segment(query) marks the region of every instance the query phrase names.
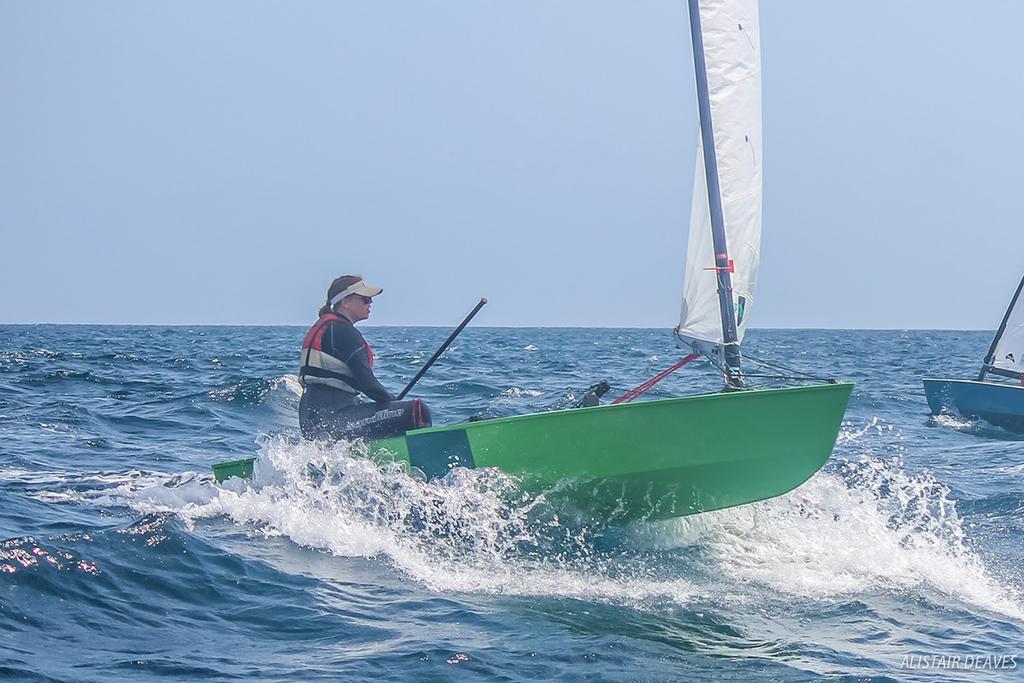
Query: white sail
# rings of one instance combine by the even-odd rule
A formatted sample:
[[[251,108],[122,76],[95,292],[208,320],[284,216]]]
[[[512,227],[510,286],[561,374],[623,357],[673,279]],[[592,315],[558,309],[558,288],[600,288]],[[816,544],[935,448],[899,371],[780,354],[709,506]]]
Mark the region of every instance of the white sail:
[[[1022,298],[1019,294],[1020,287],[1017,294],[1011,303],[1011,307],[1006,316],[1005,329],[998,339],[993,354],[991,365],[996,368],[1016,373],[1024,373],[1024,304],[1020,303]]]
[[[734,265],[732,280],[738,339],[742,340],[752,303],[759,262],[762,215],[762,160],[761,65],[757,0],[700,0],[699,4],[714,137],[728,254]],[[684,290],[678,334],[686,340],[720,345],[723,341],[722,323],[718,299],[710,213],[702,145],[698,145]]]

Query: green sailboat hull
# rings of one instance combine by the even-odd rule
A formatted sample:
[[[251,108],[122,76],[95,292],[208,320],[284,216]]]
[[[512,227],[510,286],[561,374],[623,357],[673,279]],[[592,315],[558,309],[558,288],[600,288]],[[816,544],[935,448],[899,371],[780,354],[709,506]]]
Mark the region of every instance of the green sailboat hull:
[[[377,459],[403,461],[429,478],[444,476],[452,467],[495,467],[520,479],[527,490],[544,493],[549,499],[566,500],[596,518],[626,521],[665,519],[749,503],[785,494],[810,478],[830,457],[853,386],[850,382],[814,386],[729,392],[532,414],[411,431],[407,435],[371,442],[371,456]]]

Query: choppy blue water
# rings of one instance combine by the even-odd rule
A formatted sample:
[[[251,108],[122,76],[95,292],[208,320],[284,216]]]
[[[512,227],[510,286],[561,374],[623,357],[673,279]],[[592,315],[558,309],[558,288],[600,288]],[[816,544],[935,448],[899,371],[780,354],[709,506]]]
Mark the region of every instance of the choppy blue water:
[[[808,483],[781,499],[659,524],[598,529],[572,525],[536,499],[514,496],[514,482],[495,472],[463,471],[431,485],[356,457],[344,446],[321,450],[295,439],[298,388],[294,372],[303,328],[6,326],[0,334],[0,676],[62,680],[242,678],[256,680],[392,678],[479,679],[818,680],[825,677],[910,680],[1017,678],[1020,670],[989,668],[1024,662],[1024,588],[1020,566],[1024,542],[1024,440],[987,425],[929,416],[919,380],[923,376],[970,376],[990,339],[986,332],[752,331],[746,347],[756,355],[858,383],[832,461]],[[606,378],[621,392],[674,362],[681,354],[662,330],[470,329],[427,375],[416,392],[433,406],[436,424],[477,414],[506,415],[544,408],[570,389]],[[369,328],[381,379],[394,390],[402,386],[447,334],[443,329]],[[208,471],[213,461],[260,454],[261,487],[217,487]],[[660,384],[652,397],[718,388],[710,369],[692,365]],[[330,474],[314,484],[305,474],[310,461]]]

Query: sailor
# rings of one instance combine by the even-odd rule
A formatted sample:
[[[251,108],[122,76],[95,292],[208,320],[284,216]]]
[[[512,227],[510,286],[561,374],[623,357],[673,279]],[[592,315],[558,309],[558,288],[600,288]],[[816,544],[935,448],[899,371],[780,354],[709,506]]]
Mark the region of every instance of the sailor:
[[[431,425],[430,411],[420,399],[398,401],[376,378],[373,371],[374,358],[372,350],[354,324],[369,318],[373,298],[383,292],[381,288],[369,285],[359,275],[345,275],[335,279],[328,288],[326,304],[319,310],[319,318],[306,335],[302,346],[299,379],[304,389],[299,408],[299,421],[302,434],[306,439],[377,438],[399,435],[406,431]],[[373,403],[363,403],[359,395],[367,396]]]

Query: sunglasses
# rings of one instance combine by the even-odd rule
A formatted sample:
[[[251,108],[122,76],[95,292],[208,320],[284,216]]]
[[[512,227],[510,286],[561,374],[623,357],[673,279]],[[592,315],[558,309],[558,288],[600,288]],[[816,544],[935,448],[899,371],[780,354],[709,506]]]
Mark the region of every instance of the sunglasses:
[[[367,296],[360,295],[356,295],[359,299],[363,303],[366,305],[370,305],[372,302],[372,298]]]

